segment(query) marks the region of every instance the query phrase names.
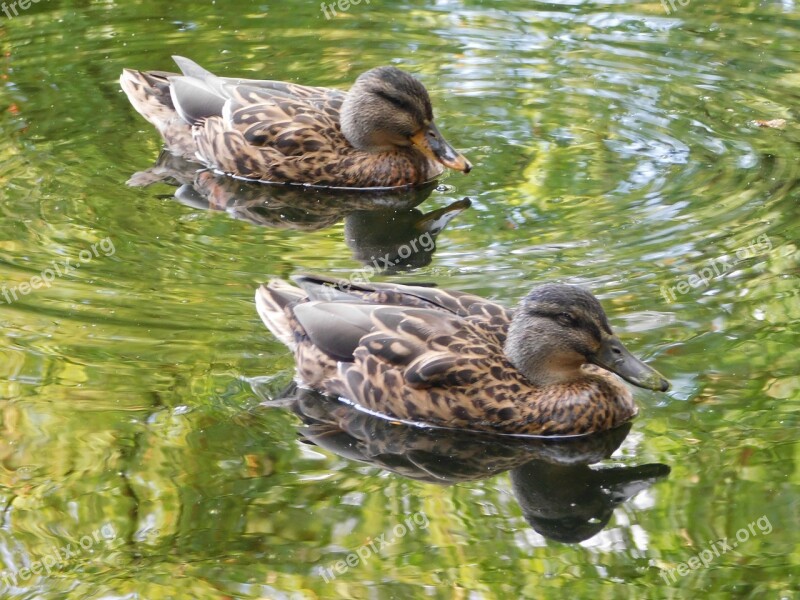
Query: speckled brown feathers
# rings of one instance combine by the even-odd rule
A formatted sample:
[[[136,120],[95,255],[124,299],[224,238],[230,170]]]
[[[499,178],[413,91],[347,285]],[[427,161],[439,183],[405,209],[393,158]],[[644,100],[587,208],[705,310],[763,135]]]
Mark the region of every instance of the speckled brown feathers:
[[[449,427],[517,433],[574,435],[610,429],[630,419],[638,412],[627,387],[612,374],[589,363],[591,356],[580,362],[575,371],[545,385],[538,385],[517,368],[508,357],[508,332],[516,313],[477,296],[433,288],[384,284],[344,285],[320,277],[298,277],[302,290],[277,279],[259,289],[256,298],[259,314],[272,332],[296,352],[299,380],[311,387],[349,400],[365,408],[394,418]],[[569,343],[570,333],[563,333],[564,339],[554,341],[555,347]],[[553,340],[535,339],[532,343],[546,346]]]
[[[192,127],[177,114],[170,93],[169,77],[175,74],[155,71],[145,72],[136,71],[129,69],[124,69],[119,83],[135,109],[150,123],[154,126],[164,140],[169,150],[177,155],[196,160],[195,153],[195,145],[192,135]]]
[[[174,57],[183,74],[125,69],[120,80],[121,86],[137,111],[156,127],[171,152],[225,173],[258,180],[356,188],[416,185],[437,178],[446,166],[467,172],[472,166],[441,138],[434,126],[427,92],[417,80],[398,69],[387,67],[374,69],[361,76],[349,94],[353,96],[347,107],[348,93],[337,90],[264,80],[249,80],[217,77],[185,58]],[[420,136],[432,136],[433,143],[419,145]]]
[[[352,460],[358,460],[409,478],[440,484],[449,484],[486,478],[537,459],[551,465],[565,465],[592,464],[609,457],[621,444],[630,428],[630,423],[599,434],[566,439],[497,436],[456,429],[442,430],[405,425],[369,414],[352,406],[304,387],[289,386],[279,398],[265,398],[267,405],[289,405],[304,424],[298,430],[305,441]]]

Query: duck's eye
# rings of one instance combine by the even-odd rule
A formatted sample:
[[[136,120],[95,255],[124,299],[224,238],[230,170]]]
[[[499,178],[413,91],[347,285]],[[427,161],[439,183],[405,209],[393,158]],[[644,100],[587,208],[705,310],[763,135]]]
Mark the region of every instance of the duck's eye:
[[[558,323],[564,326],[574,326],[577,321],[574,316],[569,313],[564,312],[557,315],[556,319]]]

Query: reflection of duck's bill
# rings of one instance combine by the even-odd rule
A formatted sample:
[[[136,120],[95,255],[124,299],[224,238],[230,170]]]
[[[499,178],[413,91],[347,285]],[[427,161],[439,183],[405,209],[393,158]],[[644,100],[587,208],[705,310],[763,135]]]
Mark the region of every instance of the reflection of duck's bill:
[[[410,138],[412,143],[421,150],[423,154],[451,169],[465,173],[469,173],[472,168],[471,163],[461,154],[454,149],[445,139],[439,131],[435,124],[432,121],[428,126],[423,128]]]
[[[591,362],[621,377],[633,385],[647,389],[664,392],[670,388],[670,383],[655,370],[631,354],[616,336],[611,336],[604,339],[599,350],[594,355]]]
[[[471,202],[469,198],[465,198],[454,202],[445,207],[424,214],[416,224],[417,230],[430,232],[434,234],[441,232],[452,219],[471,206]]]

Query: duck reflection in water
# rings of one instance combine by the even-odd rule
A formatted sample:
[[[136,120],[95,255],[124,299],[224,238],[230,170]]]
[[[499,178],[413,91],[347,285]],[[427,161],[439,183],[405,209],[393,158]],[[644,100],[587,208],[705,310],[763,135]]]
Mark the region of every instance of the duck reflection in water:
[[[229,177],[201,168],[197,164],[163,151],[154,167],[134,174],[127,183],[134,187],[146,187],[159,182],[178,187],[171,197],[185,205],[198,209],[224,211],[232,217],[258,226],[299,231],[315,231],[330,227],[343,220],[346,242],[353,252],[354,258],[375,272],[394,272],[425,266],[430,263],[436,248],[436,238],[451,220],[472,205],[469,199],[455,201],[444,207],[425,213],[416,208],[436,190],[436,183],[412,187],[365,190],[352,190],[284,184],[259,183]]]
[[[592,468],[588,466],[609,458],[620,446],[630,431],[631,423],[601,433],[567,437],[541,437],[495,434],[428,427],[402,423],[370,414],[331,397],[291,384],[277,399],[265,401],[265,406],[289,407],[303,421],[298,430],[301,441],[354,461],[363,462],[414,480],[449,485],[487,478],[509,470],[513,492],[527,521],[535,531],[548,539],[564,543],[576,543],[593,537],[607,525],[615,508],[670,474],[670,467],[658,463],[624,467]],[[264,399],[268,395],[254,386],[255,393]]]

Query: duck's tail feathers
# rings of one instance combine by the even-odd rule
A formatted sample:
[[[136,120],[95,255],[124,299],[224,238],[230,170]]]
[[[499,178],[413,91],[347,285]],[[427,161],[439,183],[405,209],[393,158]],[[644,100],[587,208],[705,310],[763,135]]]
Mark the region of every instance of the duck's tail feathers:
[[[147,120],[158,128],[164,122],[175,116],[175,108],[171,98],[169,79],[171,74],[157,71],[145,72],[125,68],[120,77],[120,85],[135,109]]]
[[[174,61],[178,66],[184,76],[205,80],[209,79],[216,78],[213,74],[202,67],[190,59],[177,55],[173,55],[172,57]]]
[[[257,312],[266,326],[274,336],[291,349],[295,350],[295,333],[292,324],[294,320],[291,310],[294,305],[308,299],[304,291],[280,279],[273,279],[268,283],[260,286],[256,291],[255,297]]]
[[[159,71],[139,71],[131,69],[124,69],[120,78],[120,85],[135,110],[155,127],[164,140],[168,148],[172,153],[189,158],[193,157],[196,150],[191,133],[191,126],[181,118],[177,111],[172,99],[170,80],[176,74]]]

